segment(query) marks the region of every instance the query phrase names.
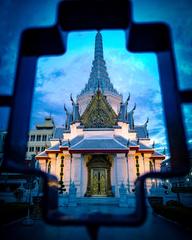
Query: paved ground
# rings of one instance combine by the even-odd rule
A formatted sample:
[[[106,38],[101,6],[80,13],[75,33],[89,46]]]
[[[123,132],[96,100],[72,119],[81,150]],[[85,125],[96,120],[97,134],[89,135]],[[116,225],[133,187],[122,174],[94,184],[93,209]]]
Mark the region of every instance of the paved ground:
[[[132,228],[114,228],[116,227],[110,228],[104,227],[100,229],[99,233],[98,240],[135,240],[139,239],[146,240],[154,239],[157,240],[165,240],[169,239],[180,240],[187,240],[191,239],[192,233],[184,229],[180,226],[166,220],[153,214],[151,209],[149,207],[149,212],[147,220],[143,226]],[[34,224],[33,226],[23,226],[21,222],[19,222],[6,226],[1,229],[1,240],[45,240],[86,240],[90,239],[85,227],[57,227],[48,225],[43,222],[38,220]],[[119,208],[115,209],[114,207],[103,208],[101,206],[93,208],[91,206],[88,210],[89,212],[94,211],[115,212],[119,210],[122,214],[125,210],[124,208]],[[75,211],[76,214],[80,213],[85,211],[85,207],[78,209],[72,208],[68,208],[68,211],[72,213]]]

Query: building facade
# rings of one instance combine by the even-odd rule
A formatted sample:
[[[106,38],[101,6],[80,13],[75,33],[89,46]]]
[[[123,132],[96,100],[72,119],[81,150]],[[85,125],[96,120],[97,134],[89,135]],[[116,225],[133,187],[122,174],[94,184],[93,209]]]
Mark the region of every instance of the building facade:
[[[124,103],[121,94],[113,87],[108,74],[103,54],[103,47],[102,34],[98,32],[95,39],[95,47],[94,58],[90,75],[88,82],[77,97],[75,102],[71,95],[72,111],[70,111],[65,107],[66,116],[64,131],[60,131],[60,136],[51,138],[51,147],[40,153],[36,157],[40,164],[41,169],[57,176],[59,180],[61,193],[64,188],[68,191],[70,183],[74,182],[77,189],[77,196],[119,196],[119,188],[122,183],[126,184],[129,194],[133,193],[135,189],[135,180],[141,175],[150,171],[160,171],[160,165],[165,156],[155,151],[152,141],[149,137],[147,127],[148,120],[144,123],[140,125],[136,125],[134,121],[134,113],[136,106],[129,110],[129,103],[130,95]],[[146,186],[148,190],[152,184],[152,180],[147,180]]]
[[[51,145],[50,139],[53,138],[54,133],[55,129],[55,125],[52,117],[50,116],[46,117],[45,116],[44,123],[42,124],[37,124],[35,129],[30,130],[29,133],[29,137],[27,145],[27,148],[26,159],[31,160],[33,156],[37,155],[40,152],[44,151],[45,149],[50,147]]]

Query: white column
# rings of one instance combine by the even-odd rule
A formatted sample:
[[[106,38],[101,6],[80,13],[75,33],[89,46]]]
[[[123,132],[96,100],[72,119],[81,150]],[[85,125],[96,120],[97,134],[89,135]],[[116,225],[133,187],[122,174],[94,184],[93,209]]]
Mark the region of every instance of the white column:
[[[81,175],[82,169],[81,171],[82,165],[82,161],[81,154],[73,154],[72,157],[71,174],[71,180],[74,181],[75,185],[77,189],[77,196],[80,196],[81,192],[80,191],[80,186],[82,181],[81,179]]]
[[[66,155],[68,156],[64,156],[64,183],[66,187],[67,193],[69,189],[70,179],[70,155]],[[60,171],[60,165],[59,167],[59,173]]]
[[[82,196],[84,196],[84,194],[85,194],[87,190],[88,176],[87,160],[87,157],[84,155],[82,159]]]
[[[135,187],[134,183],[136,179],[136,172],[135,157],[135,152],[129,152],[128,157],[129,173],[128,172],[129,176],[130,190],[131,193],[133,191],[131,190],[135,188]]]
[[[127,167],[126,158],[125,154],[117,154],[115,158],[115,165],[116,181],[116,187],[115,192],[116,194],[114,195],[118,196],[119,194],[119,188],[122,182],[125,184],[127,184],[127,170],[126,165]]]

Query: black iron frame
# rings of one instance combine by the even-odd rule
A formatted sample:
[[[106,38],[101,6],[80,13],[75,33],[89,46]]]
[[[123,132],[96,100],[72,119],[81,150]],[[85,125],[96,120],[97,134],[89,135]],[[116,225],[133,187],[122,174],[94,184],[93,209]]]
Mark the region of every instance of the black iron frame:
[[[107,1],[101,0],[87,1],[77,0],[69,1],[62,1],[59,5],[57,23],[53,26],[45,28],[35,28],[27,29],[22,33],[15,80],[13,96],[0,96],[0,106],[7,106],[11,108],[9,120],[8,133],[5,146],[4,160],[2,167],[5,169],[17,172],[23,172],[27,174],[36,174],[44,179],[43,215],[46,222],[51,224],[60,225],[86,225],[89,229],[93,229],[97,230],[99,226],[134,226],[142,224],[145,221],[147,212],[146,208],[144,183],[147,178],[157,178],[166,179],[187,174],[190,168],[190,163],[181,108],[181,104],[192,102],[192,91],[179,91],[177,83],[177,78],[174,59],[174,55],[172,47],[171,32],[168,25],[161,23],[147,23],[143,24],[133,22],[131,14],[131,2],[127,0],[115,1]],[[162,97],[165,113],[165,119],[167,130],[171,158],[172,172],[152,172],[140,176],[136,182],[136,208],[134,213],[126,216],[107,215],[102,213],[94,215],[83,215],[78,218],[69,216],[58,211],[58,180],[53,176],[45,173],[39,170],[26,170],[24,167],[24,162],[28,137],[29,124],[36,70],[37,61],[39,57],[44,56],[60,55],[66,52],[67,33],[71,31],[88,30],[93,29],[101,30],[104,29],[121,29],[125,30],[127,38],[127,50],[138,53],[145,52],[151,52],[156,53],[157,57],[160,76],[160,83],[162,91]]]

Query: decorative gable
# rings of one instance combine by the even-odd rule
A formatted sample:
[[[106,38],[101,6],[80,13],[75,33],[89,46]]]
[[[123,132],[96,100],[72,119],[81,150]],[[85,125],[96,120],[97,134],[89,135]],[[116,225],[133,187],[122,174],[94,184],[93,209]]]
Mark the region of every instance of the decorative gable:
[[[117,119],[117,115],[107,101],[105,96],[99,91],[97,91],[97,92],[93,97],[91,101],[87,107],[81,118],[81,121],[85,128],[110,128],[116,125]]]

